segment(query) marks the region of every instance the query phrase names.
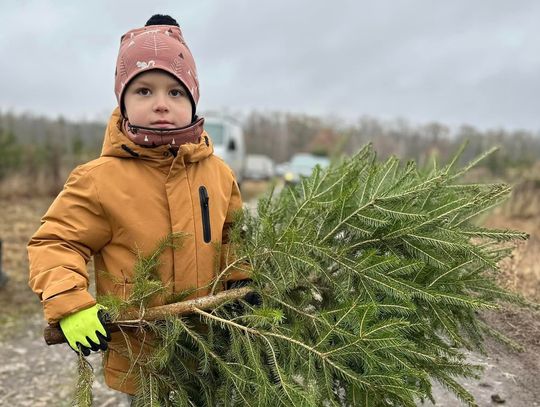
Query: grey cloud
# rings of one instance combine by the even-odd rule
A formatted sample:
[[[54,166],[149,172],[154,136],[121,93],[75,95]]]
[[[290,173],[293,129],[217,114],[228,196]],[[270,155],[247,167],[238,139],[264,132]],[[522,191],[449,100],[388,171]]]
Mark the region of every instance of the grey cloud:
[[[6,66],[1,81],[0,107],[32,110],[53,115],[62,113],[72,117],[98,114],[115,106],[112,75],[120,34],[142,23],[154,12],[167,12],[178,18],[198,64],[202,92],[201,105],[206,109],[228,107],[232,109],[272,109],[322,114],[333,113],[351,118],[366,114],[389,117],[405,117],[415,121],[437,120],[453,124],[468,122],[481,127],[501,126],[540,129],[540,102],[538,96],[540,77],[539,27],[540,3],[533,1],[510,2],[501,0],[437,2],[425,0],[377,1],[259,1],[231,0],[226,2],[209,0],[197,2],[165,1],[160,9],[146,2],[96,2],[88,3],[46,2],[8,2],[5,7],[11,23],[1,29],[0,46],[3,53],[14,56],[20,63]],[[16,20],[31,15],[37,23],[21,33]]]

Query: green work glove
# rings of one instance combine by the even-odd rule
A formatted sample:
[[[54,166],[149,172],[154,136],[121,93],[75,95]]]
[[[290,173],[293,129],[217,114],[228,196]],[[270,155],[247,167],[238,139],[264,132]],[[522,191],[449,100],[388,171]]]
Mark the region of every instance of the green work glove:
[[[71,315],[65,317],[60,320],[60,327],[70,346],[74,350],[78,353],[79,349],[86,356],[90,355],[90,351],[107,350],[107,342],[111,340],[110,334],[105,326],[104,319],[104,312],[105,308],[101,305],[97,304],[89,308],[77,312]]]

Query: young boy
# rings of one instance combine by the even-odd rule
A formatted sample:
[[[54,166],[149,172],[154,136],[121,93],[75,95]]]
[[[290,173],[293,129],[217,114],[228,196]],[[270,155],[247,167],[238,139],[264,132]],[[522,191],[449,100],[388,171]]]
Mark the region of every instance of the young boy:
[[[147,255],[154,249],[158,241],[172,232],[187,233],[179,250],[169,250],[164,253],[159,271],[160,277],[173,293],[192,288],[199,288],[194,297],[208,294],[207,286],[215,276],[215,270],[224,268],[228,232],[235,213],[242,205],[239,189],[232,172],[222,160],[213,155],[212,142],[203,127],[204,120],[196,115],[199,87],[194,60],[177,22],[169,16],[154,15],[143,28],[131,30],[122,37],[115,73],[115,91],[119,106],[113,112],[106,129],[101,157],[78,167],[72,172],[63,189],[43,217],[41,226],[29,242],[30,278],[29,285],[42,301],[46,320],[51,324],[59,323],[71,347],[75,350],[79,348],[86,355],[93,351],[109,349],[105,356],[105,380],[110,387],[132,395],[137,390],[128,359],[121,351],[124,340],[123,334],[106,332],[98,317],[99,306],[88,291],[89,281],[86,265],[93,255],[96,269],[107,273],[96,273],[96,294],[114,294],[125,299],[132,289],[133,267],[136,260],[135,249]],[[142,338],[129,335],[130,346],[136,353],[141,346]],[[244,273],[236,271],[227,277],[228,282],[248,278]],[[216,251],[216,242],[221,243],[221,257]],[[218,268],[214,263],[216,258],[222,260]]]

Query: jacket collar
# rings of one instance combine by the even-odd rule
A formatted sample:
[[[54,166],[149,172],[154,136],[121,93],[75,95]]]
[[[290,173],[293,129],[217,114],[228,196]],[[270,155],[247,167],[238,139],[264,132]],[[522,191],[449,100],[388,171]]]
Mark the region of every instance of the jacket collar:
[[[118,106],[112,113],[107,127],[105,132],[101,156],[106,157],[137,158],[152,162],[161,166],[169,166],[174,158],[170,153],[169,146],[165,145],[152,148],[147,148],[136,144],[123,133],[122,118]],[[184,162],[198,162],[213,154],[213,145],[211,140],[205,130],[201,135],[199,143],[195,144],[184,144],[179,147],[177,157],[183,157]]]

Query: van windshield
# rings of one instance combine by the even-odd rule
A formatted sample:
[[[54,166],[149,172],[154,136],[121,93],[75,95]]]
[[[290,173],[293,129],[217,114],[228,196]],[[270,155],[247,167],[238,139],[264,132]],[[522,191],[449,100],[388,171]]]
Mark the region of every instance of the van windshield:
[[[214,123],[205,123],[204,127],[207,132],[210,136],[214,145],[222,145],[224,142],[224,127],[222,124]]]

